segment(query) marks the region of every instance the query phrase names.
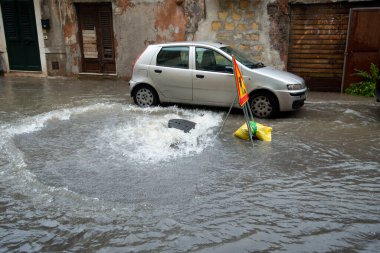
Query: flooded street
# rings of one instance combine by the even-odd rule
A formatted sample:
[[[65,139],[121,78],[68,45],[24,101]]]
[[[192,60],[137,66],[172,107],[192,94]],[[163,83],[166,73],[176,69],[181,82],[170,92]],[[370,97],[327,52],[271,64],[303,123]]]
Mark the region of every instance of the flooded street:
[[[277,119],[257,121],[273,128],[272,143],[255,141],[254,146],[231,135],[244,121],[242,114],[236,112],[229,116],[220,135],[216,136],[229,109],[168,106],[144,109],[134,106],[128,94],[128,83],[122,81],[16,78],[0,78],[0,252],[253,252],[379,252],[380,246],[380,103],[342,101],[331,103],[310,99],[300,111],[283,115]],[[197,122],[196,128],[187,134],[175,129],[168,129],[167,124],[174,117]]]

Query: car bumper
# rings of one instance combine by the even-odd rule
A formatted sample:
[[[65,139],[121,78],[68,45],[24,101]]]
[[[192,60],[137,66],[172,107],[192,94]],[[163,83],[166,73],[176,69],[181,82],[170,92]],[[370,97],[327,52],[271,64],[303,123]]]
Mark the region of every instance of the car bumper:
[[[296,110],[300,108],[304,105],[304,101],[306,100],[307,96],[307,91],[305,88],[304,90],[296,91],[278,91],[276,95],[277,95],[279,102],[280,107],[280,111],[292,111]]]

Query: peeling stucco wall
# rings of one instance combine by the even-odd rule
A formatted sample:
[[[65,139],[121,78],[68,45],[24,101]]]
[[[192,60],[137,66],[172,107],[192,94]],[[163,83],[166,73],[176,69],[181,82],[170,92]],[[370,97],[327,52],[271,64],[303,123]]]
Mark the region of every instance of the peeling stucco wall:
[[[149,1],[116,1],[113,6],[114,30],[115,41],[117,74],[122,77],[128,78],[131,74],[131,65],[135,59],[144,49],[148,45],[154,43],[185,40],[186,25],[184,11],[181,5],[179,5],[173,0],[171,1],[151,0]]]
[[[290,22],[289,13],[288,0],[276,0],[269,3],[266,7],[267,18],[268,18],[266,29],[266,37],[269,49],[273,52],[271,56],[272,62],[269,62],[278,68],[282,69],[286,69],[288,56],[289,36],[289,28]]]
[[[146,9],[146,4],[142,4],[138,4],[125,8],[125,5],[114,6],[113,11],[114,40],[116,55],[116,71],[118,75],[122,77],[130,75],[131,69],[131,64],[136,56],[145,48],[147,44],[155,42],[156,37],[156,33],[153,26],[155,18],[153,11],[147,12]]]
[[[131,64],[147,45],[154,43],[189,40],[193,39],[198,27],[199,21],[203,19],[205,14],[205,7],[204,0],[114,0],[103,1],[95,0],[60,0],[48,1],[46,0],[44,4],[47,13],[58,13],[62,20],[62,27],[63,39],[51,32],[52,41],[60,40],[63,41],[63,47],[66,54],[66,71],[71,75],[81,72],[81,55],[78,37],[78,25],[75,7],[75,3],[85,3],[112,2],[114,38],[116,58],[116,70],[118,77],[127,78],[131,75]],[[53,50],[52,43],[47,42],[45,46]],[[58,27],[51,30],[58,31]],[[57,15],[54,19],[58,19]]]
[[[186,40],[194,40],[195,34],[197,32],[200,21],[204,19],[206,13],[205,4],[204,0],[185,0],[184,3],[184,10],[186,25]]]
[[[47,71],[49,76],[63,76],[70,72],[67,71],[66,66],[67,59],[66,58],[66,51],[64,41],[62,23],[62,15],[60,7],[60,1],[42,0],[40,4],[41,6],[41,19],[49,19],[50,27],[51,28],[43,30],[44,40],[45,52],[47,67]],[[54,64],[56,67],[52,68]]]
[[[114,2],[114,27],[116,50],[116,60],[117,72],[120,77],[128,78],[131,74],[131,65],[135,59],[144,49],[147,45],[155,43],[179,41],[193,40],[198,29],[198,25],[205,15],[205,5],[203,0],[158,0],[132,1],[120,0]]]
[[[212,25],[212,21],[213,22],[218,19],[218,13],[220,8],[219,3],[219,1],[213,0],[205,0],[205,14],[203,19],[199,20],[198,27],[198,28],[194,35],[194,40],[199,41],[217,41],[216,37],[217,33],[217,32],[211,29]]]
[[[76,12],[74,4],[68,0],[64,0],[61,4],[62,17],[63,27],[63,31],[66,54],[67,59],[66,68],[67,71],[72,74],[76,74],[80,72],[81,56],[80,47],[78,39],[78,28]]]
[[[284,68],[286,61],[286,45],[282,36],[284,29],[273,24],[281,23],[281,16],[277,16],[273,11],[277,3],[285,0],[270,1],[250,0],[134,0],[108,0],[103,1],[93,0],[43,0],[42,5],[43,15],[50,16],[52,28],[47,32],[48,38],[45,42],[47,62],[49,75],[61,75],[65,72],[69,75],[75,75],[81,71],[81,55],[78,37],[78,27],[75,3],[90,2],[112,2],[113,23],[115,50],[116,72],[119,77],[128,79],[131,74],[131,64],[147,45],[154,43],[191,40],[219,41],[227,43],[248,53],[255,59],[278,68]],[[50,68],[53,61],[59,62],[60,71],[55,71]],[[268,4],[273,4],[269,8]]]
[[[279,50],[274,45],[272,41],[274,36],[272,36],[278,33],[272,28],[277,26],[278,24],[276,20],[273,22],[270,17],[268,13],[268,4],[274,3],[274,0],[269,1],[259,1],[259,4],[257,6],[257,15],[261,25],[260,30],[260,36],[259,41],[262,46],[261,60],[264,64],[272,66],[278,69],[285,69],[285,63],[282,59]]]
[[[288,51],[289,37],[289,18],[288,13],[287,0],[275,0],[261,6],[261,18],[263,24],[261,41],[264,47],[263,55],[262,55],[264,63],[265,63],[279,69],[286,69]]]
[[[78,34],[78,27],[75,3],[88,3],[111,2],[112,6],[114,37],[116,59],[116,72],[119,77],[128,79],[131,74],[131,64],[147,45],[154,43],[191,40],[218,41],[227,43],[243,51],[258,60],[279,69],[285,69],[288,55],[289,3],[303,3],[307,4],[333,2],[343,2],[348,0],[41,0],[42,18],[50,18],[52,27],[47,33],[48,39],[45,40],[46,55],[49,75],[75,75],[81,71],[81,55]],[[60,71],[51,70],[52,61],[59,61]],[[0,39],[0,51],[2,45]]]

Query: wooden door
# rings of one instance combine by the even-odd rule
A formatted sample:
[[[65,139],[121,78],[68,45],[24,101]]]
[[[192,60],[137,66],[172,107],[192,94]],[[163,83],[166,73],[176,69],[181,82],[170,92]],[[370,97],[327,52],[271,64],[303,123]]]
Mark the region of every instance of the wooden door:
[[[353,83],[360,82],[361,78],[352,74],[356,73],[355,69],[365,70],[368,71],[371,63],[373,63],[380,67],[380,8],[360,8],[356,9],[352,9],[350,13],[349,34],[346,50],[345,67],[343,85],[343,90]]]
[[[3,21],[8,55],[10,70],[40,71],[41,67],[39,47],[37,34],[33,0],[1,0],[1,5]]]
[[[99,73],[115,73],[116,69],[115,64],[115,59],[114,40],[112,20],[112,8],[111,3],[104,3],[100,4],[78,4],[77,8],[79,27],[79,33],[82,56],[82,72]]]

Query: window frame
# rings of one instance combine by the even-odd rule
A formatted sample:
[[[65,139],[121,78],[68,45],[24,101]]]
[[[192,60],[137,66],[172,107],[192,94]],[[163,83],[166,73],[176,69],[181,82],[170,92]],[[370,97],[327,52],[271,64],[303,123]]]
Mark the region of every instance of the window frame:
[[[156,56],[155,65],[158,67],[163,67],[181,69],[190,69],[190,47],[186,45],[179,45],[177,46],[165,46],[161,47]],[[187,66],[171,65],[163,65],[159,64],[159,59],[160,53],[164,50],[169,48],[185,48],[187,49]],[[180,55],[182,52],[186,52],[186,51],[182,50],[184,51],[180,51]]]
[[[199,71],[204,71],[216,73],[229,74],[233,74],[233,62],[230,60],[225,56],[221,53],[216,50],[215,49],[202,46],[195,46],[194,49],[194,70]],[[197,50],[198,48],[207,50],[211,50],[214,54],[215,57],[215,53],[219,54],[222,57],[228,62],[230,63],[230,65],[232,72],[230,72],[226,70],[222,71],[216,70],[214,70],[198,69],[197,58]],[[227,67],[227,66],[228,65],[224,66]]]

